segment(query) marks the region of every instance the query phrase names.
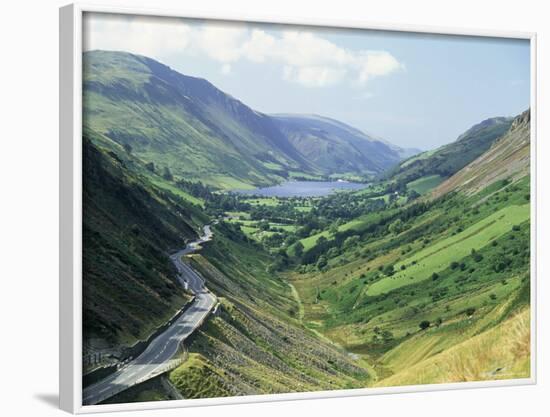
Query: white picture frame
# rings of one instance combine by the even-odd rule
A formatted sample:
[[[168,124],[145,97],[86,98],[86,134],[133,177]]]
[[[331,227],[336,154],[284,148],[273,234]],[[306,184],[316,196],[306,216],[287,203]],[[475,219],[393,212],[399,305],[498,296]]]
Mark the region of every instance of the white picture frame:
[[[60,388],[60,407],[69,413],[86,413],[188,407],[272,401],[280,401],[404,393],[427,391],[527,385],[536,383],[536,320],[537,212],[537,193],[532,191],[531,219],[531,378],[492,381],[409,386],[248,396],[207,399],[196,399],[105,405],[82,406],[82,242],[82,67],[82,21],[84,13],[89,12],[191,18],[266,23],[279,23],[340,28],[348,28],[471,36],[512,38],[529,40],[531,48],[531,189],[537,191],[536,127],[537,123],[536,88],[536,34],[525,32],[507,32],[407,25],[396,25],[385,23],[330,20],[297,19],[291,16],[238,15],[188,12],[184,10],[163,10],[144,8],[107,7],[77,3],[62,7],[59,12],[60,84],[60,146],[59,150],[60,164],[60,260],[59,294],[60,298],[60,368],[59,372]]]

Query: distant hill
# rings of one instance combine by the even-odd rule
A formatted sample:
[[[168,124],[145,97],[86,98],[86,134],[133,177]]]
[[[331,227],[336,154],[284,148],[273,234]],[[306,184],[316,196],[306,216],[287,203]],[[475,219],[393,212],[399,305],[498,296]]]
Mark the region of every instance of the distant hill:
[[[375,174],[385,171],[398,163],[404,157],[421,151],[409,149],[403,149],[361,131],[353,127],[333,119],[314,115],[303,115],[281,114],[272,116],[280,130],[287,136],[290,142],[300,153],[304,158],[313,163],[326,174],[339,174],[363,172],[369,172]]]
[[[434,198],[453,190],[463,191],[467,193],[473,193],[500,180],[513,180],[529,174],[530,164],[530,110],[527,110],[513,120],[510,128],[502,137],[495,141],[488,151],[483,154],[440,185],[433,192]]]
[[[351,127],[329,119],[300,116],[296,117],[274,117],[255,111],[238,100],[223,92],[206,80],[183,75],[150,58],[123,52],[92,51],[84,53],[84,125],[122,145],[132,147],[134,153],[144,160],[152,162],[161,169],[168,168],[176,178],[196,180],[224,189],[243,188],[272,184],[293,177],[316,177],[350,171],[357,174],[381,172],[396,164],[408,151],[367,135]],[[351,152],[350,161],[343,156]]]
[[[400,182],[408,183],[424,177],[437,176],[447,179],[488,150],[495,140],[499,138],[508,131],[512,123],[513,118],[503,117],[495,117],[483,121],[467,130],[454,141],[435,150],[424,152],[403,161],[386,175],[388,177]]]

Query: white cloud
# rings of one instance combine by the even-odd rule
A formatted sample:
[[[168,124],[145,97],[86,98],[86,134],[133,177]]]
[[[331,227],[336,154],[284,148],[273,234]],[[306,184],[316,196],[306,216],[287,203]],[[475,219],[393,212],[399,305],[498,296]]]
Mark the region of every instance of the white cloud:
[[[283,70],[283,79],[290,81],[299,83],[307,87],[321,87],[335,84],[343,79],[346,72],[345,69],[334,68],[329,66],[298,66],[300,67],[285,66]]]
[[[223,64],[221,68],[221,73],[225,75],[230,74],[232,70],[232,68],[230,64]]]
[[[85,29],[88,34],[85,38],[85,49],[97,49],[124,50],[160,59],[167,55],[179,53],[194,56],[203,55],[219,63],[221,74],[229,74],[233,68],[232,64],[242,61],[254,63],[271,63],[282,66],[282,79],[309,87],[320,87],[337,84],[346,80],[363,85],[375,78],[389,75],[405,67],[388,51],[354,50],[343,48],[309,31],[297,30],[284,31],[275,35],[258,28],[251,28],[245,24],[217,23],[189,24],[179,19],[98,15],[89,15],[85,20]]]
[[[400,69],[404,69],[404,66],[398,62],[396,58],[389,53],[384,51],[369,51],[359,58],[360,65],[359,78],[359,82],[362,84],[366,83],[369,79],[379,76],[387,75]]]
[[[275,37],[266,33],[265,31],[258,29],[253,29],[247,41],[243,44],[241,49],[244,56],[250,61],[259,63],[264,62],[272,55],[274,50],[277,46],[277,41]]]
[[[217,24],[215,25],[207,24],[193,32],[193,43],[192,47],[197,48],[203,53],[212,59],[225,63],[235,62],[241,58],[242,54],[240,47],[248,36],[248,31],[244,26],[226,25]]]
[[[102,49],[107,50],[120,50],[148,56],[153,58],[160,59],[168,54],[187,49],[191,42],[192,28],[184,23],[181,19],[172,19],[166,18],[161,21],[157,18],[141,16],[139,17],[103,14],[86,14],[84,21],[84,50]]]

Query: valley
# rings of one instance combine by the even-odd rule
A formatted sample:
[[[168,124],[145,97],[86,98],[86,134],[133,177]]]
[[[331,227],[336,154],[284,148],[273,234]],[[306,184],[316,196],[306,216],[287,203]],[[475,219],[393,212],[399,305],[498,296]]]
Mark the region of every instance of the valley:
[[[90,373],[130,361],[139,346],[157,344],[149,338],[194,297],[196,289],[180,279],[182,269],[202,278],[220,305],[185,338],[186,359],[157,378],[107,399],[111,403],[174,398],[199,398],[530,377],[530,248],[531,235],[530,110],[514,118],[496,117],[480,122],[448,144],[427,152],[399,147],[337,121],[319,116],[258,113],[205,80],[185,76],[151,59],[127,53],[96,51],[85,54],[84,187],[84,370]],[[177,252],[198,239],[206,225],[210,225],[214,238],[201,241],[201,251]]]

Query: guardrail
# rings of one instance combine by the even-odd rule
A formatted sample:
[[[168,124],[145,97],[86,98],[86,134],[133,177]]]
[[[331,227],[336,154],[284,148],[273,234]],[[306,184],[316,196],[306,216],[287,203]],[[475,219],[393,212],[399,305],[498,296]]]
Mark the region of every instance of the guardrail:
[[[210,293],[214,298],[216,302],[210,308],[206,314],[193,326],[192,330],[186,338],[181,341],[174,356],[180,354],[180,356],[169,360],[164,364],[155,369],[154,371],[130,384],[122,386],[118,386],[112,390],[96,398],[95,404],[99,403],[137,385],[147,381],[172,370],[183,364],[188,359],[189,355],[188,349],[185,345],[185,341],[194,334],[197,329],[203,326],[206,321],[209,317],[213,310],[219,306],[217,298],[214,294]]]
[[[188,336],[181,340],[177,350],[173,356],[180,354],[177,358],[166,361],[163,365],[158,367],[152,372],[136,380],[130,384],[117,386],[104,394],[99,396],[93,404],[97,404],[126,390],[149,380],[172,370],[178,367],[188,359],[189,355],[188,351],[184,343],[187,339],[191,337],[198,328],[202,327],[205,322],[213,311],[217,311],[219,307],[218,298],[204,285],[205,281],[201,274],[188,265],[198,275],[202,282],[205,290],[213,297],[215,302],[198,322],[193,326],[191,331]],[[190,303],[189,302],[164,325],[161,327],[163,331],[171,325],[184,314],[188,307],[196,301],[195,295]],[[147,338],[147,343],[139,342],[132,348],[137,349],[142,348],[141,343],[145,345],[142,350],[156,337],[161,333],[160,328],[154,333],[154,337]],[[211,233],[209,238],[199,243],[205,243],[209,241],[212,235]],[[131,363],[130,362],[118,370],[120,371]]]

